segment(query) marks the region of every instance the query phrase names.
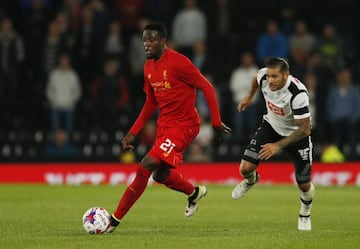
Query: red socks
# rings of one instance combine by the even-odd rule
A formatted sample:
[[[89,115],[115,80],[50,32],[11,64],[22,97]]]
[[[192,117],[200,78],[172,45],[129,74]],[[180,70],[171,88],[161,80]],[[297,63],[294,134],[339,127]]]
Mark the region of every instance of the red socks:
[[[128,186],[121,198],[118,205],[116,210],[113,215],[116,219],[120,220],[125,216],[128,211],[142,194],[144,191],[147,185],[149,177],[151,176],[151,172],[146,169],[140,165],[139,165],[136,172],[136,176],[132,183]]]
[[[182,175],[173,170],[170,170],[170,173],[168,177],[162,182],[161,183],[165,185],[167,187],[180,192],[190,195],[193,193],[195,188],[193,184],[192,184],[188,181],[182,177]]]
[[[144,168],[143,166],[139,165],[137,168],[135,179],[133,181],[127,188],[123,194],[113,215],[116,220],[120,221],[143,193],[147,185],[149,177],[151,176],[151,172]],[[194,185],[182,177],[182,175],[171,169],[169,175],[162,183],[167,187],[180,192],[190,195],[194,192],[195,189]]]

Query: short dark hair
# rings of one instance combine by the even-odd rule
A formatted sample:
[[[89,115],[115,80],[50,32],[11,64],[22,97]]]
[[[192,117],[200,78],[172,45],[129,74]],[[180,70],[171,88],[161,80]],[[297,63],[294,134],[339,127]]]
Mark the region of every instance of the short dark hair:
[[[144,29],[145,30],[153,30],[157,31],[160,37],[166,39],[167,39],[167,30],[166,26],[162,23],[156,22],[152,22],[148,24],[147,24]]]
[[[266,63],[266,66],[270,68],[279,67],[280,67],[280,71],[283,72],[289,71],[290,69],[289,63],[286,60],[286,59],[279,57],[274,57],[269,59],[268,59]]]

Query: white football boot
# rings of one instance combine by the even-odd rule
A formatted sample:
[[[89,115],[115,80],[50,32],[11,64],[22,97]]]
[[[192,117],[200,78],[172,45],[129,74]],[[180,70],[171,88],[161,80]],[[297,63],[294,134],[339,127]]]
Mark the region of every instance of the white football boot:
[[[255,182],[251,184],[249,184],[247,179],[245,179],[242,181],[233,189],[232,194],[232,198],[235,199],[239,199],[243,197],[254,185],[260,181],[260,175],[256,172],[255,171],[256,177]]]
[[[196,188],[195,186],[195,191],[192,195],[188,197],[188,204],[186,205],[185,212],[185,216],[188,217],[192,216],[196,211],[198,207],[198,203],[202,197],[206,196],[207,192],[207,188],[204,186],[197,186]]]
[[[310,231],[311,229],[311,220],[310,215],[305,216],[301,215],[299,215],[298,222],[298,230],[305,231]]]
[[[106,230],[105,229],[105,233],[110,233],[114,232],[118,225],[119,225],[120,221],[121,220],[116,219],[112,214],[109,219],[110,219],[110,223]]]

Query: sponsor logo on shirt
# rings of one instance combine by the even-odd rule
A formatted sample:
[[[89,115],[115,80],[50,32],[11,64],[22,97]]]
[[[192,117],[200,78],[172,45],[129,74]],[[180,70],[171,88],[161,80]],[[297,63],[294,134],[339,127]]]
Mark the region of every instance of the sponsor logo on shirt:
[[[171,89],[171,83],[167,81],[161,81],[159,82],[150,82],[151,86],[153,87],[154,91],[155,92]]]
[[[269,101],[267,101],[267,103],[269,110],[270,110],[274,113],[281,116],[285,116],[285,113],[283,108],[277,106]]]
[[[150,83],[154,90],[154,92],[166,90],[171,89],[171,84],[172,83],[168,82],[167,75],[167,70],[163,70],[163,77],[162,81],[152,82],[150,81]],[[147,78],[150,80],[151,79],[151,74],[148,74]]]

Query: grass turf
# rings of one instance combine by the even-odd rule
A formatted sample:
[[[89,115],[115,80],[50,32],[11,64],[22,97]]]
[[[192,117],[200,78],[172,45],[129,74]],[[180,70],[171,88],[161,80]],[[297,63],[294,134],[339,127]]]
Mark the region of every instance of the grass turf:
[[[312,214],[313,231],[309,232],[297,231],[297,218],[299,207],[298,193],[295,186],[269,186],[259,185],[255,187],[241,200],[233,201],[230,196],[233,186],[208,185],[208,195],[200,203],[198,212],[192,218],[185,218],[183,213],[186,202],[185,196],[160,186],[150,186],[124,219],[114,234],[90,235],[83,230],[81,220],[83,213],[92,206],[102,206],[112,213],[125,186],[59,186],[37,185],[0,185],[1,234],[0,239],[0,248],[53,249],[130,248],[135,249],[150,248],[173,249],[196,248],[261,248],[281,249],[314,248],[320,249],[357,248],[360,244],[360,200],[359,187],[317,187]]]

